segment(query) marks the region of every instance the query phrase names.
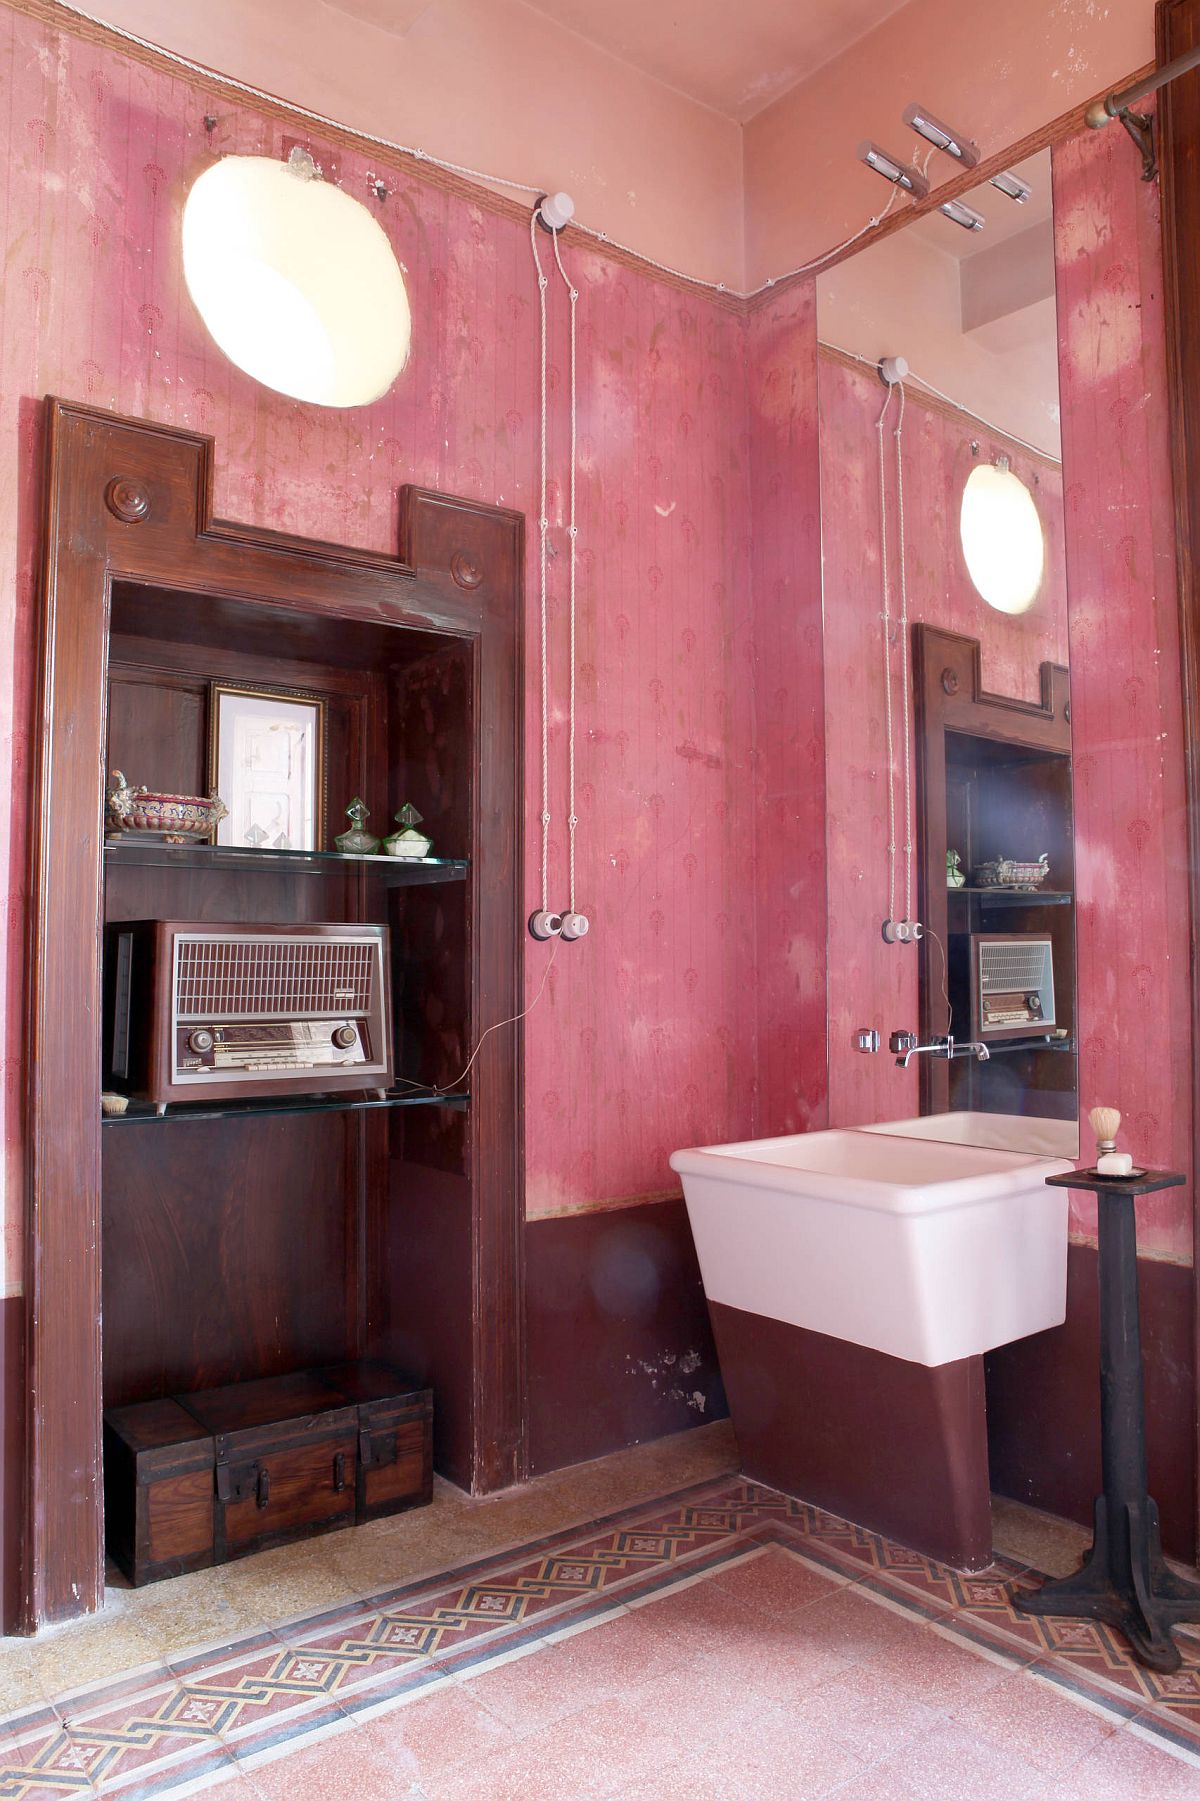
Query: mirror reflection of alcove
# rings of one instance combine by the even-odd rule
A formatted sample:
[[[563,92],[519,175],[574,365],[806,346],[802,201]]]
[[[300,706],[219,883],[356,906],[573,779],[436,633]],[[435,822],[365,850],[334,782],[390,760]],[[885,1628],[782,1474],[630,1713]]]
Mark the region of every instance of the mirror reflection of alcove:
[[[1035,1117],[1060,1123],[1055,1145],[1072,1154],[1076,1107],[1066,537],[1060,437],[1051,159],[1048,150],[1013,166],[1015,200],[986,181],[962,197],[969,227],[936,210],[910,221],[894,209],[887,233],[818,277],[829,932],[828,981],[829,1125],[871,1125],[953,1110],[960,1116],[948,1130],[971,1134],[976,1113],[1008,1116],[979,1123],[985,1144],[1010,1131],[1012,1148],[1045,1148],[1045,1133],[1021,1123]],[[861,1028],[915,1033],[925,1045],[951,1031],[959,1043],[972,1040],[971,938],[1020,933],[1051,940],[1056,998],[1053,1044],[990,1038],[988,1062],[920,1054],[904,1070],[888,1055],[862,1056],[855,1048]],[[947,898],[946,850],[957,851],[966,888],[988,860],[1051,861],[1037,908],[1020,892]],[[961,683],[953,700],[939,688],[942,663],[923,694],[919,668],[921,634],[936,634],[974,653],[950,657]],[[997,503],[997,516],[984,517],[985,565],[960,531],[967,488]],[[998,516],[1000,501],[1020,499],[1033,536],[1019,572],[1011,567],[1012,531]],[[881,928],[890,912],[930,928],[924,944],[885,943]],[[880,380],[880,358],[902,357],[909,367],[899,394]],[[1043,743],[1050,667],[1056,722]],[[934,742],[941,775],[935,784],[921,776]],[[974,715],[968,702],[990,690],[996,699]],[[943,997],[942,948],[952,1009]]]
[[[914,641],[921,914],[928,930],[920,948],[920,1024],[922,1043],[941,1033],[987,1045],[989,1058],[921,1059],[921,1111],[978,1113],[1074,1122],[1078,1113],[1075,1011],[1074,851],[1068,673],[1061,665],[1042,665],[1040,704],[987,692],[981,645],[961,636],[918,625]],[[978,987],[982,947],[1010,947],[1019,969],[1021,948],[1045,945],[1052,981],[1041,1024],[1020,1017],[1032,995],[1016,995],[1016,1011],[984,1017]],[[1032,863],[1046,857],[1047,873],[1035,887],[1012,879],[985,886],[980,873],[1013,857],[1021,846]],[[948,851],[959,854],[963,885],[951,888],[946,870]]]

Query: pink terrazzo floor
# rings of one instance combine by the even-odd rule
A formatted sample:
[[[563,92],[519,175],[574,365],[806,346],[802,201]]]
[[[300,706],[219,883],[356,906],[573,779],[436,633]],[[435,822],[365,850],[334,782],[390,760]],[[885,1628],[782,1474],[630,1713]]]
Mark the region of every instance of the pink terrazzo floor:
[[[1200,1767],[1150,1740],[1136,1720],[1122,1722],[1050,1686],[1035,1659],[1019,1668],[958,1642],[935,1624],[907,1618],[856,1586],[812,1568],[785,1549],[772,1546],[618,1615],[473,1674],[293,1752],[219,1781],[203,1792],[217,1801],[326,1801],[341,1794],[366,1801],[425,1796],[431,1801],[529,1801],[533,1797],[621,1797],[633,1801],[730,1801],[734,1797],[838,1798],[842,1801],[1165,1801],[1200,1794]]]

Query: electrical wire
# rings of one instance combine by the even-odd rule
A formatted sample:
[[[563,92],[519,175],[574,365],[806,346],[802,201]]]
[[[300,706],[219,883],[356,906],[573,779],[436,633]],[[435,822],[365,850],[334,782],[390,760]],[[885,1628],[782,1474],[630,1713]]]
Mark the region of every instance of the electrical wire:
[[[880,507],[880,554],[883,634],[885,721],[887,748],[888,849],[888,906],[886,918],[889,922],[895,919],[896,856],[895,764],[892,681],[889,550],[884,431],[886,419],[891,406],[893,389],[889,383],[877,424]]]
[[[570,301],[569,332],[569,381],[570,449],[568,538],[569,545],[569,678],[568,729],[568,790],[567,813],[569,881],[569,913],[576,913],[576,752],[577,592],[577,305],[580,293],[567,274],[560,251],[559,232],[552,233],[556,264]]]
[[[903,430],[906,402],[905,384],[901,381],[896,384],[899,390],[899,412],[894,436],[895,442],[899,551],[900,625],[900,661],[903,704],[903,766],[906,868],[904,920],[913,921],[913,802],[911,772],[911,757],[907,559],[903,457]]]
[[[442,1085],[418,1083],[409,1078],[398,1078],[405,1088],[440,1096],[453,1093],[464,1082],[486,1041],[491,1035],[507,1026],[519,1023],[529,1015],[541,1000],[558,951],[560,940],[556,937],[551,944],[550,954],[546,962],[538,988],[533,998],[521,1012],[493,1024],[482,1032],[471,1055],[463,1069],[451,1082]]]
[[[536,206],[530,214],[530,244],[538,282],[540,341],[540,454],[539,551],[541,748],[541,911],[549,912],[549,834],[551,819],[549,804],[548,580],[547,554],[548,514],[547,441],[548,401],[547,330],[547,278],[544,273],[537,242],[538,210]]]
[[[894,185],[886,207],[855,232],[818,257],[768,279],[750,290],[695,276],[656,259],[576,219],[574,227],[597,242],[607,245],[651,268],[696,287],[740,299],[752,299],[797,276],[817,270],[854,245],[884,222],[902,191]],[[349,133],[358,140],[476,181],[540,198],[546,191],[546,184],[522,182],[474,168],[357,127],[349,127],[327,115],[297,103],[283,102],[288,112],[326,130]],[[169,49],[126,28],[111,23],[71,0],[59,0],[61,9],[208,82],[214,82],[274,108],[281,104],[278,96]]]
[[[951,1037],[953,1028],[953,1009],[948,990],[948,966],[945,948],[940,937],[932,928],[925,926],[923,930],[924,936],[933,939],[939,950],[941,962],[941,992],[946,1005],[947,1015],[946,1035]]]

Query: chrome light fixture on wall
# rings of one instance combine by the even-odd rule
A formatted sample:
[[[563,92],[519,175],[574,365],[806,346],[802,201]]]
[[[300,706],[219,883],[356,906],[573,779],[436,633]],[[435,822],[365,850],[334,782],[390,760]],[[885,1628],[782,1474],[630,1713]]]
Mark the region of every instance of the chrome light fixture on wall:
[[[972,231],[982,230],[986,223],[985,217],[981,214],[957,200],[947,200],[939,209],[944,216],[965,229]]]
[[[925,177],[916,169],[884,151],[870,141],[865,141],[858,146],[857,155],[867,166],[918,199],[922,199],[928,194],[929,184]]]
[[[979,159],[978,149],[972,141],[932,115],[928,110],[914,103],[904,110],[903,121],[939,150],[955,159],[965,167],[974,167]]]
[[[991,185],[1018,204],[1027,201],[1032,191],[1030,185],[1010,171],[1002,171],[991,177]]]

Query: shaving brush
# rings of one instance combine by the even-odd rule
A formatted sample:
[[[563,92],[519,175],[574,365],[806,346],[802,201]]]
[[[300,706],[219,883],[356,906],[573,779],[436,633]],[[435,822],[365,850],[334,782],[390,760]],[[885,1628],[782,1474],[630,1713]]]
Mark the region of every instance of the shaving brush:
[[[1132,1173],[1132,1158],[1126,1153],[1117,1153],[1115,1143],[1121,1120],[1120,1110],[1106,1107],[1097,1107],[1090,1110],[1089,1119],[1097,1140],[1097,1156],[1095,1168],[1098,1174],[1106,1176],[1127,1177]]]
[[[1119,1110],[1107,1107],[1095,1107],[1089,1111],[1089,1120],[1096,1137],[1098,1153],[1102,1155],[1112,1153],[1115,1149],[1115,1143],[1122,1116]]]

